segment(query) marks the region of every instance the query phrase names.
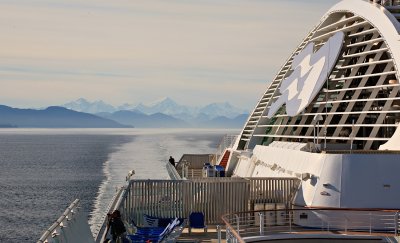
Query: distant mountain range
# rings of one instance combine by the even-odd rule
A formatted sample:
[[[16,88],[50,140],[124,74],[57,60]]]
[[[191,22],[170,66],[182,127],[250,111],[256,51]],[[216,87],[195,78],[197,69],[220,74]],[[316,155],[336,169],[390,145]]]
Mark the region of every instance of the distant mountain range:
[[[178,104],[170,98],[166,98],[146,105],[141,103],[137,105],[132,105],[126,104],[116,107],[101,101],[91,102],[82,98],[63,105],[62,107],[58,106],[52,106],[42,109],[21,109],[0,105],[0,128],[24,127],[41,128],[121,128],[126,127],[149,128],[241,128],[245,122],[248,116],[247,112],[238,108],[234,107],[228,103],[214,103],[201,107],[191,107]]]
[[[112,113],[97,113],[96,115],[109,119],[116,121],[122,124],[130,125],[141,128],[159,127],[172,128],[239,128],[244,124],[247,119],[248,115],[246,114],[239,115],[233,118],[228,118],[224,116],[221,116],[211,119],[207,117],[203,118],[199,117],[198,119],[194,118],[190,120],[184,120],[180,119],[161,113],[156,113],[149,115],[143,113],[139,111],[126,111],[119,111]]]
[[[117,110],[116,108],[111,105],[107,104],[100,100],[101,101],[90,102],[85,99],[81,98],[71,102],[59,106],[61,106],[75,111],[89,113],[93,114],[101,112],[113,112]]]
[[[215,127],[236,128],[242,127],[248,116],[247,111],[233,106],[227,102],[223,103],[212,103],[202,107],[194,107],[182,105],[167,97],[147,104],[140,103],[136,105],[132,105],[127,103],[116,107],[106,103],[102,100],[91,102],[83,98],[67,103],[61,106],[77,111],[91,113],[101,117],[113,120],[122,124],[131,125],[137,127],[167,127],[171,128],[186,127],[211,128]]]
[[[127,103],[120,106],[115,107],[102,101],[102,100],[91,102],[83,98],[78,99],[67,103],[61,106],[72,110],[94,114],[106,112],[111,113],[122,110],[137,111],[149,115],[157,113],[162,113],[183,120],[190,120],[199,116],[207,116],[210,120],[222,116],[229,118],[234,118],[242,114],[248,114],[249,111],[235,107],[227,102],[221,103],[212,103],[202,107],[193,107],[179,104],[170,98],[167,97],[147,104],[140,103],[136,105],[132,105]]]
[[[13,108],[8,106],[0,105],[0,127],[19,127],[42,128],[121,128],[130,127],[132,126],[123,125],[117,122],[90,114],[70,110],[63,107],[52,106],[42,110]]]
[[[182,120],[166,115],[162,113],[156,113],[149,115],[143,113],[138,111],[133,111],[123,110],[121,111],[117,111],[113,113],[107,113],[105,112],[101,113],[97,113],[96,115],[109,119],[116,121],[122,124],[130,125],[141,128],[150,128],[154,127],[171,128],[185,128],[191,125]]]

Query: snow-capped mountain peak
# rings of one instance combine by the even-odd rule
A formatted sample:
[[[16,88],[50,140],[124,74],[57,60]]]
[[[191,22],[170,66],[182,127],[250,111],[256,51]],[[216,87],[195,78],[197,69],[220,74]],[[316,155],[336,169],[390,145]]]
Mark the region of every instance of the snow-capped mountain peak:
[[[110,113],[121,110],[138,111],[148,115],[157,113],[161,113],[182,119],[193,119],[197,117],[202,117],[206,116],[210,119],[217,117],[224,116],[230,118],[236,117],[238,115],[249,112],[247,111],[233,106],[227,102],[212,103],[202,107],[195,107],[178,104],[176,101],[168,97],[164,97],[157,100],[146,104],[140,103],[135,105],[128,103],[115,107],[100,100],[91,102],[83,98],[81,98],[63,105],[63,106],[72,110],[96,114],[95,113],[107,112]]]
[[[113,105],[108,104],[101,100],[96,100],[98,101],[91,102],[83,98],[80,98],[76,100],[62,105],[62,106],[69,109],[81,112],[92,113],[92,114],[96,113],[105,112],[112,112],[116,111],[115,107],[111,106]]]

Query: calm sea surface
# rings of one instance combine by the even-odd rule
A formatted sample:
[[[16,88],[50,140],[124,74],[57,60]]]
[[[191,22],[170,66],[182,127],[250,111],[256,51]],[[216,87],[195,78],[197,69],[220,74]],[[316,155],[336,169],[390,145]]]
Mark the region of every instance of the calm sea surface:
[[[36,242],[40,236],[62,213],[74,199],[78,198],[82,200],[82,204],[89,217],[89,221],[93,230],[95,230],[115,192],[115,188],[122,185],[129,170],[135,169],[136,173],[135,178],[145,179],[150,178],[167,179],[168,175],[165,169],[165,164],[171,154],[178,161],[183,153],[213,153],[224,134],[237,134],[238,130],[138,129],[0,129],[0,242]]]

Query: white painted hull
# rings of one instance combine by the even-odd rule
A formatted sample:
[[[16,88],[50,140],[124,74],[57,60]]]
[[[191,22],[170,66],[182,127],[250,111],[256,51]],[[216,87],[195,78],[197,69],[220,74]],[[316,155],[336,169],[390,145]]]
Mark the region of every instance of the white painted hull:
[[[251,157],[241,157],[234,172],[234,176],[247,177],[296,177],[301,178],[310,175],[309,179],[303,179],[294,202],[296,206],[339,208],[364,208],[395,209],[400,208],[400,186],[399,173],[400,169],[399,154],[395,153],[341,154],[316,153],[265,146],[256,146]]]

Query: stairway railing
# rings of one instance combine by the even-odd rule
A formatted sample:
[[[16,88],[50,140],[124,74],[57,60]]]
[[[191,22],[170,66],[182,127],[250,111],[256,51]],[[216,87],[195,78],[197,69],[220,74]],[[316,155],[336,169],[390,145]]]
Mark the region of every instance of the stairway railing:
[[[220,143],[217,148],[214,159],[213,163],[215,164],[220,160],[223,155],[224,151],[228,148],[232,148],[235,142],[238,137],[238,135],[225,135],[222,139]]]

